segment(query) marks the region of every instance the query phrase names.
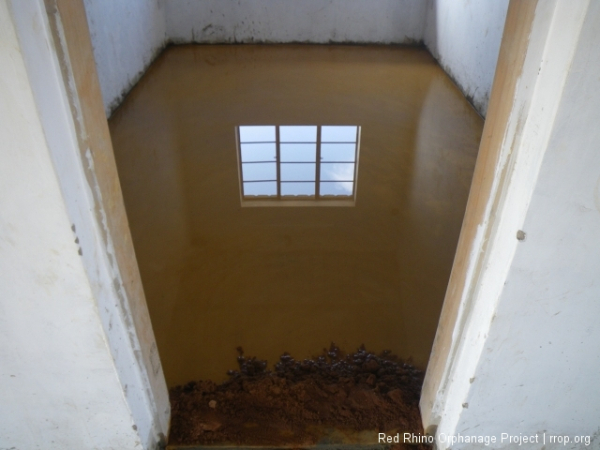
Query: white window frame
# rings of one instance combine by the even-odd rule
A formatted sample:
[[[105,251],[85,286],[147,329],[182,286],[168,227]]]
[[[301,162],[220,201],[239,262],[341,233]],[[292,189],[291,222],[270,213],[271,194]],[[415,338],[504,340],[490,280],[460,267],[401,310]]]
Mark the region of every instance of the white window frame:
[[[361,127],[356,125],[356,135],[354,143],[355,149],[353,180],[343,180],[343,182],[353,182],[352,192],[349,196],[335,195],[321,195],[320,191],[321,183],[334,183],[339,181],[321,180],[321,164],[352,163],[351,161],[321,161],[321,133],[322,127],[327,125],[310,125],[317,127],[317,133],[316,142],[292,142],[296,144],[316,144],[315,172],[315,196],[287,196],[281,194],[281,185],[287,181],[281,181],[281,166],[280,149],[282,143],[280,139],[280,127],[289,125],[268,125],[263,126],[274,126],[276,131],[275,141],[253,142],[257,144],[262,143],[274,143],[276,147],[276,160],[244,162],[244,164],[276,163],[276,179],[244,181],[243,173],[240,131],[240,127],[253,125],[243,125],[235,127],[240,193],[240,204],[245,207],[260,206],[355,206],[356,199]],[[277,195],[251,196],[244,195],[244,184],[252,182],[275,182],[277,187]],[[305,164],[311,161],[304,162],[283,162],[287,164]],[[324,144],[348,144],[349,142],[328,142]],[[312,183],[312,181],[293,181],[301,183]]]

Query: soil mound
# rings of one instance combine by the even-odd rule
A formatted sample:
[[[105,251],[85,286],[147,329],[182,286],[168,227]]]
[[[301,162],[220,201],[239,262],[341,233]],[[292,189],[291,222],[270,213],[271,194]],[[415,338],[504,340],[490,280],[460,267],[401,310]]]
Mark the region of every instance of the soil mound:
[[[346,354],[333,344],[322,355],[312,359],[296,360],[289,354],[283,354],[273,370],[267,369],[267,361],[245,357],[242,349],[238,348],[238,371],[228,371],[229,379],[219,385],[209,381],[196,381],[170,390],[172,414],[170,445],[252,445],[305,447],[317,444],[333,429],[352,433],[367,430],[391,433],[423,433],[418,405],[423,378],[422,372],[388,352],[376,354],[362,347],[355,352]]]

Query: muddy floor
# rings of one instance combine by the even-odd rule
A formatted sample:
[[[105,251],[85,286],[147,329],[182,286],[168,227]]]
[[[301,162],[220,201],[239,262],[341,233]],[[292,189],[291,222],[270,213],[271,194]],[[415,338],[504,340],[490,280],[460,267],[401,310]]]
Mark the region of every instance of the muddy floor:
[[[171,387],[202,378],[222,382],[235,359],[235,347],[242,342],[248,353],[275,362],[284,348],[297,358],[306,358],[331,341],[350,351],[362,344],[378,352],[385,348],[423,368],[427,365],[455,253],[484,122],[428,52],[422,48],[387,46],[269,45],[192,45],[170,47],[155,61],[110,120],[112,140],[134,245],[167,385]],[[355,156],[354,200],[333,206],[328,201],[284,204],[275,197],[265,199],[263,206],[249,206],[242,194],[244,183],[241,148],[236,137],[240,126],[359,126],[358,152]],[[270,164],[284,164],[280,157],[269,155]],[[311,151],[311,164],[317,164],[316,153]]]
[[[362,347],[355,352],[346,354],[333,344],[320,355],[312,359],[296,360],[286,352],[272,369],[268,369],[266,361],[244,356],[242,348],[238,348],[238,370],[228,372],[228,380],[220,384],[209,381],[197,381],[172,388],[170,392],[172,411],[170,445],[206,445],[283,446],[304,447],[318,444],[332,430],[352,433],[368,430],[391,433],[423,433],[418,406],[423,378],[422,372],[388,352],[375,354]]]

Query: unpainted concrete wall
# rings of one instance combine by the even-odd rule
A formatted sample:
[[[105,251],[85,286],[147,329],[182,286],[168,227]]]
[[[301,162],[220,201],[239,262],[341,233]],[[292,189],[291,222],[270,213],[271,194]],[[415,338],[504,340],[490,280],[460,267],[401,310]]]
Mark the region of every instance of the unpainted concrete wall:
[[[495,71],[509,0],[474,0],[468,1],[444,0],[429,0],[428,5],[424,40],[427,47],[442,67],[456,83],[482,116],[486,115],[487,108]]]
[[[84,0],[93,48],[107,116],[118,106],[131,87],[136,83],[165,45],[166,41],[165,9],[164,0],[130,0],[124,1]]]
[[[173,43],[250,43],[255,42],[278,43],[300,42],[307,43],[354,43],[409,44],[422,41],[426,7],[426,3],[420,0],[246,0],[241,2],[237,0],[167,0],[167,34]]]
[[[485,117],[509,0],[459,2],[452,0],[272,0],[134,0],[123,2],[85,0],[88,19],[107,116],[119,105],[122,99],[141,76],[166,43],[306,43],[425,44],[444,69],[454,80],[481,115]]]

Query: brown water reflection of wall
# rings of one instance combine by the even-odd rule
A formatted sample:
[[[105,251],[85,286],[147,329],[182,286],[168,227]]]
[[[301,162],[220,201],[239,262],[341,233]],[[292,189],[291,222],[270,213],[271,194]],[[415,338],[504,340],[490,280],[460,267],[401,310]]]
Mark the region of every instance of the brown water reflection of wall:
[[[363,343],[372,350],[390,349],[424,368],[427,363],[453,259],[483,124],[481,119],[424,49],[404,47],[320,46],[243,46],[172,46],[154,64],[111,119],[111,132],[131,229],[164,370],[169,386],[200,378],[224,379],[226,370],[235,367],[235,346],[242,345],[248,354],[274,361],[285,350],[300,358],[312,355],[332,341],[349,350]],[[235,126],[252,125],[359,125],[361,130],[355,206],[241,207]]]

